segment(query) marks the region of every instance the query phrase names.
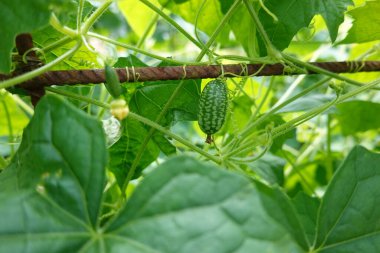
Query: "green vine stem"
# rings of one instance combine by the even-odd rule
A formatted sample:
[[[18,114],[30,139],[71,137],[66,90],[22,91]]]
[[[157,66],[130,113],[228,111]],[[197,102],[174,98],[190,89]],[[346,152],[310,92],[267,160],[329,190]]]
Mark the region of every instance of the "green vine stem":
[[[238,139],[235,140],[230,142],[229,144],[225,146],[224,152],[230,152],[231,149],[240,149],[241,147],[239,146],[240,142],[246,139],[252,134],[254,133],[255,128],[273,115],[281,109],[285,107],[287,105],[304,96],[310,92],[318,88],[327,82],[332,78],[328,77],[323,79],[311,86],[302,91],[296,95],[285,101],[281,104],[276,107],[273,108],[269,111],[257,119],[253,118],[251,118],[247,125],[242,132],[238,134]]]
[[[288,122],[277,127],[272,130],[272,135],[273,139],[286,133],[292,130],[299,125],[312,118],[320,114],[328,109],[334,105],[342,102],[365,91],[369,90],[376,86],[380,83],[380,79],[379,79],[356,89],[343,95],[339,96],[334,100],[321,106],[306,113]],[[252,147],[256,142],[256,140],[251,140],[247,142],[238,146],[232,151],[225,154],[226,157],[229,157],[235,154],[241,153],[245,149]]]
[[[54,88],[52,87],[45,87],[45,90],[56,94],[62,95],[69,98],[95,105],[106,109],[110,109],[110,108],[109,104],[101,102],[102,101],[95,100],[91,98],[80,95],[66,90]]]
[[[215,30],[207,42],[204,46],[204,47],[196,59],[197,62],[201,61],[201,60],[206,53],[208,52],[210,47],[214,42],[219,34],[225,26],[241,3],[241,0],[236,0],[233,4],[229,9],[227,13],[225,14]]]
[[[380,84],[380,79],[377,79],[377,80],[358,88],[343,95],[339,96],[334,100],[313,110],[298,117],[274,129],[273,128],[272,135],[273,133],[273,138],[277,137],[293,129],[293,128],[319,114],[336,104],[338,104],[348,99],[361,93],[371,89],[376,86]]]
[[[140,0],[141,2],[158,14],[170,24],[174,27],[187,38],[195,45],[202,50],[203,49],[203,45],[195,39],[188,33],[179,25],[171,18],[167,15],[161,10],[153,4],[147,0]]]
[[[76,19],[77,17],[76,24],[77,32],[80,33],[80,31],[82,24],[82,17],[84,8],[85,0],[79,0],[78,3],[77,15]]]
[[[170,58],[168,58],[154,54],[136,47],[117,41],[101,35],[92,32],[88,32],[88,36],[99,39],[101,40],[126,49],[137,52],[150,57],[156,59],[172,63],[178,65],[204,65],[208,63],[201,63],[187,62],[174,60]]]
[[[305,113],[300,116],[293,119],[277,127],[272,130],[272,134],[273,138],[280,136],[293,129],[299,125],[322,113],[334,105],[338,102],[339,96],[338,96],[333,100],[323,105],[309,111]]]
[[[81,28],[80,34],[83,35],[87,34],[89,30],[100,16],[106,11],[111,4],[112,4],[113,0],[107,0],[102,3],[91,15],[83,24]]]
[[[156,13],[156,14],[152,19],[150,23],[149,23],[147,28],[145,29],[144,33],[137,43],[136,46],[137,48],[141,48],[144,43],[148,37],[148,36],[151,31],[153,27],[157,22],[159,17],[159,14]],[[137,53],[136,51],[135,54]]]
[[[51,16],[49,22],[52,27],[59,32],[68,36],[72,38],[74,38],[78,37],[78,33],[74,30],[66,26],[63,26],[58,19],[54,13],[53,12]]]
[[[44,54],[49,52],[53,50],[69,43],[74,40],[70,36],[66,36],[44,47],[40,50],[36,51],[39,52],[41,52],[41,54]]]
[[[61,62],[70,57],[80,48],[81,44],[82,43],[77,43],[74,47],[67,51],[63,54],[57,58],[50,62],[45,65],[41,66],[41,67],[31,71],[15,77],[11,79],[6,80],[2,82],[0,82],[0,89],[11,87],[31,79],[42,74]]]

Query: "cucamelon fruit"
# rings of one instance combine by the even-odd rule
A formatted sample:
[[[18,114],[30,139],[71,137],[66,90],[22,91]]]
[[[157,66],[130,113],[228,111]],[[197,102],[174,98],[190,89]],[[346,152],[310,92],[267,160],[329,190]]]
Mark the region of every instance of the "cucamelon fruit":
[[[107,64],[105,66],[105,81],[106,79],[105,86],[106,88],[111,95],[112,97],[117,98],[121,95],[122,91],[122,87],[120,83],[118,75],[115,69],[111,66]]]
[[[207,83],[202,92],[200,98],[199,104],[198,119],[198,123],[202,131],[207,134],[206,143],[213,143],[212,135],[219,131],[223,125],[225,120],[227,111],[228,103],[227,88],[225,82],[220,79],[216,79]]]

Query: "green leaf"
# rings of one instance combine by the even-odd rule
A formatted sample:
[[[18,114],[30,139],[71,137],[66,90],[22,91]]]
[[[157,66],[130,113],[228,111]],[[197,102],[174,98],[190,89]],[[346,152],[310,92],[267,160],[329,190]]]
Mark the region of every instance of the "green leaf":
[[[316,246],[319,252],[325,253],[330,252],[338,253],[343,252],[347,253],[366,252],[377,252],[380,248],[380,227],[379,223],[380,211],[379,207],[380,201],[378,194],[380,190],[380,155],[370,152],[362,147],[358,146],[353,149],[335,174],[327,189],[322,201],[319,213],[317,228]]]
[[[242,176],[221,170],[214,166],[199,162],[193,158],[183,157],[177,157],[160,166],[147,176],[135,191],[125,208],[105,231],[110,238],[119,238],[117,246],[123,249],[123,245],[143,245],[148,249],[162,252],[304,252],[300,247],[307,248],[305,236],[288,198],[279,189],[273,189],[257,182],[252,183]],[[135,252],[146,252],[142,250]]]
[[[157,117],[181,81],[163,81],[161,82],[154,82],[144,83],[145,86],[137,89],[129,104],[131,110],[143,116],[155,121]],[[165,118],[160,123],[164,125],[169,125],[174,123],[177,121],[192,121],[197,120],[198,103],[200,94],[200,80],[185,80],[183,87],[179,92],[175,100],[171,104]]]
[[[102,126],[98,121],[64,101],[54,96],[46,95],[38,104],[33,117],[23,134],[23,139],[18,151],[11,163],[0,175],[0,190],[9,192],[21,189],[33,188],[42,183],[50,198],[57,198],[57,204],[64,208],[68,213],[95,225],[100,206],[103,187],[105,180],[104,168],[106,164],[107,157],[105,141]]]
[[[380,9],[380,1],[366,1],[364,6],[359,7],[351,10],[347,13],[354,19],[353,24],[349,31],[347,36],[340,44],[349,43],[359,43],[372,41],[380,39],[380,29],[379,25],[380,19],[379,15]]]
[[[115,175],[117,181],[120,187],[122,186],[133,163],[148,132],[144,126],[140,123],[134,120],[127,118],[124,125],[124,132],[122,136],[109,150],[110,156],[109,168]],[[156,160],[160,152],[159,148],[153,140],[150,140],[142,154],[140,161],[136,168],[133,178],[136,178],[140,176],[143,169]]]
[[[329,0],[325,1],[313,0],[268,0],[264,2],[266,6],[278,19],[276,23],[271,16],[263,9],[260,9],[259,14],[260,21],[262,22],[267,33],[274,46],[278,49],[281,50],[285,49],[299,30],[304,27],[308,27],[313,17],[317,14],[321,14],[326,22],[332,42],[336,39],[339,26],[344,21],[344,13],[347,7],[352,4],[352,0]]]
[[[347,101],[349,102],[344,102],[337,105],[337,118],[343,134],[346,135],[351,135],[360,132],[362,132],[373,129],[374,130],[380,128],[380,119],[378,116],[380,109],[380,104],[367,101]]]
[[[266,153],[263,157],[258,160],[255,161],[248,164],[248,167],[251,169],[264,180],[270,184],[276,184],[282,186],[284,183],[284,167],[286,163],[287,162],[283,159],[277,156],[275,156],[270,153]]]
[[[301,191],[296,194],[296,195],[292,200],[293,203],[297,211],[300,220],[305,230],[309,243],[311,244],[315,241],[314,240],[316,233],[316,228],[318,209],[320,205],[320,201],[318,198],[310,196]]]

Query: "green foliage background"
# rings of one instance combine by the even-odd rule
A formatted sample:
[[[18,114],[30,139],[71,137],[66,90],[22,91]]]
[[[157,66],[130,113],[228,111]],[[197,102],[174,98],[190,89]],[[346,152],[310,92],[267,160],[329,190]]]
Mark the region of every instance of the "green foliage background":
[[[379,1],[297,1],[203,0],[35,1],[4,1],[0,2],[0,21],[3,38],[0,42],[0,72],[5,74],[19,68],[14,42],[17,33],[32,33],[36,52],[46,65],[23,75],[0,82],[0,218],[0,252],[301,252],[380,252],[379,224],[380,160],[379,150],[378,89],[379,76],[378,72],[338,75],[318,70],[316,75],[265,77],[237,77],[225,79],[229,94],[229,108],[225,125],[214,137],[215,143],[209,145],[204,143],[205,136],[196,123],[199,97],[203,87],[209,80],[186,80],[124,83],[122,97],[130,112],[127,118],[119,120],[112,117],[113,99],[103,85],[50,87],[34,109],[26,92],[13,86],[51,69],[62,70],[101,68],[105,62],[113,62],[115,67],[130,67],[188,65],[267,63],[281,62],[287,68],[302,70],[310,68],[307,61],[378,60],[378,19]]]

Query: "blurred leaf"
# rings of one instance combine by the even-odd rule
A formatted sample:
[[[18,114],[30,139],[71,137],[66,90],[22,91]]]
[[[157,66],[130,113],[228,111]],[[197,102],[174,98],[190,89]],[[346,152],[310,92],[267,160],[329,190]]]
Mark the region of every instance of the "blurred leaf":
[[[251,114],[251,109],[253,105],[253,101],[247,96],[240,96],[232,99],[229,103],[228,115],[227,115],[225,124],[223,126],[221,130],[218,134],[225,135],[223,134],[230,133],[236,133],[244,128],[244,127],[248,121]]]
[[[350,253],[363,252],[377,252],[380,248],[380,236],[378,232],[380,228],[378,217],[380,217],[380,200],[378,196],[380,189],[380,155],[370,152],[362,147],[358,146],[353,149],[335,174],[327,189],[323,198],[319,212],[317,226],[316,248],[322,253],[333,252],[335,253],[340,252]]]
[[[340,24],[344,21],[344,13],[347,7],[353,4],[352,0],[334,0],[320,1],[300,0],[295,1],[281,0],[265,0],[265,6],[278,18],[278,22],[275,22],[271,16],[262,8],[259,10],[259,17],[269,37],[273,44],[277,49],[282,50],[286,48],[299,30],[304,27],[308,27],[313,17],[318,14],[322,15],[325,21],[329,31],[331,40],[335,41]]]
[[[270,153],[266,153],[264,156],[257,160],[248,164],[248,167],[252,170],[264,180],[267,182],[271,185],[275,185],[276,184],[280,186],[284,185],[284,167],[286,163],[287,162],[283,159]]]
[[[258,50],[256,29],[256,25],[253,21],[245,6],[246,5],[241,4],[237,9],[234,14],[229,21],[229,24],[235,36],[237,41],[242,45],[248,56],[255,57],[259,56]],[[224,2],[223,0],[219,2]]]
[[[316,228],[318,209],[320,205],[320,201],[318,198],[310,196],[301,191],[296,194],[292,201],[297,211],[300,220],[305,230],[309,243],[313,244],[316,233]]]
[[[62,3],[58,0],[36,0],[32,1],[16,0],[2,0],[0,3],[0,33],[2,37],[0,41],[0,63],[0,73],[9,73],[11,69],[11,53],[15,43],[16,34],[31,32],[47,24],[48,24],[51,13],[49,6],[55,3]]]
[[[337,114],[336,116],[339,122],[340,127],[344,135],[351,135],[360,132],[362,132],[373,129],[380,129],[380,118],[378,117],[380,109],[380,104],[367,101],[347,101],[349,102],[344,102],[337,105]]]
[[[300,98],[280,109],[277,113],[299,112],[303,111],[307,111],[323,105],[324,104],[330,102],[336,98],[336,97],[337,96],[333,95],[314,94],[314,95],[305,96]]]
[[[114,66],[115,68],[136,67],[146,67],[147,65],[138,58],[132,54],[127,57],[119,57],[117,62],[116,62]]]
[[[46,95],[40,100],[33,117],[23,134],[23,139],[18,151],[9,166],[0,175],[0,192],[12,192],[22,189],[33,189],[42,183],[42,187],[46,190],[49,199],[59,197],[54,203],[78,219],[83,219],[95,225],[100,206],[103,185],[105,181],[104,168],[106,164],[107,156],[103,130],[99,122],[55,96]]]
[[[120,139],[109,149],[110,157],[109,166],[109,170],[114,173],[117,181],[121,188],[133,163],[148,132],[145,128],[141,123],[131,119],[127,118],[124,122],[124,132]],[[144,169],[150,164],[157,159],[160,151],[157,145],[151,139],[146,146],[144,151],[134,173],[133,178],[139,177],[143,169]]]
[[[352,26],[348,32],[347,37],[339,44],[354,43],[359,43],[377,40],[380,40],[380,28],[378,25],[380,21],[379,13],[380,11],[380,1],[366,1],[365,5],[351,10],[346,13],[351,16],[354,20]]]
[[[29,118],[25,112],[18,106],[12,98],[10,94],[4,93],[6,94],[0,94],[0,135],[10,135],[9,130],[8,124],[12,124],[10,126],[14,135],[20,135],[25,127],[29,122]],[[7,110],[11,120],[11,123],[8,122],[7,117]]]
[[[132,28],[135,33],[141,38],[144,34],[148,28],[155,17],[156,13],[148,7],[143,3],[138,0],[119,0],[117,2],[118,6],[128,23]],[[159,4],[158,0],[148,0],[152,4],[160,8],[160,4]],[[153,34],[156,26],[156,21],[151,28],[149,33],[148,37]]]
[[[162,133],[156,132],[155,133],[152,138],[153,138],[153,140],[163,153],[168,156],[176,153],[176,148],[168,139],[164,137]]]
[[[219,1],[221,8],[223,14],[226,14],[230,8],[232,4],[233,4],[235,0],[219,0]]]
[[[107,228],[105,232],[111,238],[125,238],[125,240],[113,240],[121,249],[127,245],[140,245],[158,252],[291,252],[305,252],[300,247],[307,248],[304,233],[291,206],[289,199],[279,190],[270,188],[257,182],[253,184],[248,180],[240,176],[200,162],[192,158],[182,157],[177,157],[161,165],[145,178],[118,217]]]

